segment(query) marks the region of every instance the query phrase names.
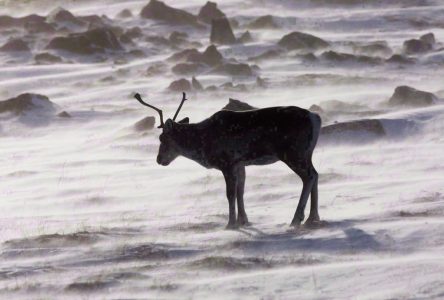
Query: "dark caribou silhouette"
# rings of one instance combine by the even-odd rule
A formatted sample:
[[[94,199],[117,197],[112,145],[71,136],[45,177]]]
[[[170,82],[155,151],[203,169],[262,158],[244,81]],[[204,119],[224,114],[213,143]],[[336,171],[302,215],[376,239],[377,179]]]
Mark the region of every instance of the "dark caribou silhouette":
[[[188,118],[175,122],[176,118],[183,104],[187,100],[185,92],[173,119],[167,119],[164,124],[162,110],[143,101],[139,93],[134,96],[140,103],[153,109],[159,113],[161,123],[159,127],[163,129],[160,139],[160,144],[157,161],[160,165],[167,166],[180,155],[188,158],[207,168],[214,168],[222,171],[226,182],[226,194],[229,205],[229,220],[227,228],[233,228],[249,224],[243,200],[245,181],[245,167],[249,165],[262,165],[271,164],[280,160],[289,166],[302,180],[303,186],[298,205],[291,225],[297,227],[304,219],[304,211],[310,193],[311,201],[310,213],[306,223],[311,225],[320,221],[318,210],[318,174],[312,163],[312,155],[320,132],[321,122],[319,115],[295,106],[273,107],[238,112],[226,110],[218,111],[210,117],[198,123],[190,124]],[[238,215],[236,220],[236,200],[237,198]]]

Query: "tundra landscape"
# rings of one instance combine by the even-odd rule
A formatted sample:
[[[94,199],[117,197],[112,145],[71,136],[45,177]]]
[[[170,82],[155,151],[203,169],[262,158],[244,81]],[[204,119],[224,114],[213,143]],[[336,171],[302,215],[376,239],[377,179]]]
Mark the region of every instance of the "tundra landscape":
[[[444,2],[439,0],[257,0],[191,1],[168,0],[6,0],[0,2],[0,298],[19,299],[444,299]],[[219,171],[204,168],[189,159],[179,158],[166,167],[156,164],[160,132],[158,113],[139,104],[133,96],[139,92],[144,100],[162,109],[165,119],[172,118],[181,100],[183,91],[188,97],[177,119],[189,117],[191,123],[202,121],[222,109],[239,111],[276,106],[299,106],[321,115],[322,127],[312,160],[319,174],[319,225],[294,228],[290,226],[302,187],[301,179],[283,163],[246,167],[245,208],[251,225],[227,231],[228,211],[224,179]]]

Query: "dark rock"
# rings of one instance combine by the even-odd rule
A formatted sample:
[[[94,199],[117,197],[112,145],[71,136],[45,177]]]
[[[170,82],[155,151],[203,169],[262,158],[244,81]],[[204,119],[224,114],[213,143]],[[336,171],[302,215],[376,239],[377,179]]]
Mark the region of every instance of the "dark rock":
[[[113,31],[108,28],[99,28],[80,33],[76,33],[70,34],[66,37],[54,37],[46,47],[48,49],[55,49],[68,51],[73,53],[86,55],[105,52],[105,50],[110,50],[115,51],[122,50],[123,48]]]
[[[215,85],[211,85],[207,87],[204,89],[207,91],[217,91],[217,87]]]
[[[226,16],[222,11],[217,8],[217,3],[212,2],[208,1],[200,10],[197,17],[199,20],[205,23],[211,24],[212,20],[216,19],[225,18],[226,18]]]
[[[257,108],[252,106],[245,102],[240,101],[235,99],[229,98],[229,101],[227,105],[222,108],[222,110],[239,111],[244,111],[257,109]]]
[[[166,38],[162,36],[148,36],[144,38],[146,41],[151,43],[155,45],[156,46],[171,46],[171,42]]]
[[[192,82],[191,82],[193,89],[198,90],[203,90],[203,87],[201,83],[194,77],[192,77]]]
[[[210,39],[211,43],[224,44],[232,44],[236,43],[236,39],[227,18],[219,18],[221,19],[216,19],[212,20],[211,27],[211,32]]]
[[[219,87],[225,90],[232,91],[239,91],[243,92],[247,91],[247,86],[246,88],[245,84],[241,84],[235,85],[231,82],[228,82],[223,84]]]
[[[56,31],[55,27],[51,24],[47,23],[47,22],[43,20],[41,21],[29,21],[24,24],[24,28],[26,29],[28,33],[32,34],[41,33],[45,33],[50,34],[55,32]]]
[[[55,23],[60,26],[86,26],[87,22],[84,21],[79,18],[75,17],[72,13],[64,9],[60,8],[58,8],[49,14],[47,18],[47,22],[50,23]]]
[[[374,141],[375,138],[382,138],[386,136],[386,133],[382,124],[380,120],[374,119],[365,119],[363,120],[359,120],[332,124],[321,128],[320,135],[320,142],[347,143],[347,142],[354,143],[358,143],[368,141]]]
[[[415,54],[424,53],[429,51],[433,49],[435,44],[435,38],[433,33],[429,33],[420,37],[420,39],[413,39],[405,41],[403,45],[404,52],[407,54]]]
[[[385,41],[377,41],[364,45],[354,45],[353,48],[354,51],[365,55],[380,55],[387,56],[392,54],[392,50]]]
[[[180,79],[175,81],[174,81],[169,85],[168,89],[172,91],[183,92],[190,91],[191,89],[191,84],[188,80],[184,79]]]
[[[58,63],[62,62],[62,59],[58,56],[45,52],[46,53],[42,53],[38,54],[34,57],[35,61],[39,64],[45,64]]]
[[[133,17],[133,16],[132,12],[128,9],[124,9],[116,15],[118,16],[116,17],[121,18],[129,18]]]
[[[267,51],[263,53],[253,57],[249,57],[248,60],[253,61],[260,61],[270,59],[272,59],[280,56],[281,52],[281,51],[276,50],[272,49],[273,50],[267,50]]]
[[[142,119],[134,124],[134,129],[137,131],[145,131],[154,128],[155,122],[155,117],[153,116],[149,116]]]
[[[428,33],[426,34],[421,36],[420,39],[420,40],[433,46],[436,42],[435,37],[433,33]]]
[[[402,54],[395,54],[390,57],[390,58],[385,61],[389,63],[406,64],[411,64],[415,63],[415,59],[401,55]]]
[[[172,72],[179,75],[188,75],[197,74],[204,68],[198,63],[179,63],[172,68]]]
[[[202,62],[208,64],[206,65],[212,66],[216,65],[222,62],[223,61],[223,57],[221,53],[217,50],[216,46],[212,45],[211,45],[207,47],[207,49],[202,53],[201,58],[201,60]],[[190,59],[192,60],[193,58],[191,57]]]
[[[382,63],[382,59],[377,57],[373,57],[360,55],[355,55],[344,53],[340,53],[333,51],[327,51],[323,53],[319,56],[323,59],[328,60],[334,62],[358,63],[364,63],[373,65]]]
[[[238,41],[241,43],[245,43],[252,42],[253,40],[253,39],[249,31],[244,32],[239,38]]]
[[[247,25],[248,28],[253,29],[274,29],[279,28],[279,27],[274,20],[273,16],[269,15],[264,15],[266,16],[262,16],[256,19]]]
[[[125,31],[124,35],[126,35],[131,39],[139,38],[143,36],[143,33],[140,27],[136,26]]]
[[[0,28],[20,27],[25,25],[27,23],[40,23],[45,21],[45,17],[40,16],[35,14],[30,15],[18,18],[10,17],[12,16],[4,15],[0,16]]]
[[[58,114],[57,115],[58,117],[63,118],[72,118],[72,117],[68,112],[64,111],[63,111]]]
[[[278,43],[278,45],[287,49],[288,50],[315,50],[325,48],[329,46],[329,43],[322,39],[312,35],[300,32],[293,32],[288,34],[281,38],[281,39]]]
[[[13,98],[4,101],[0,101],[0,113],[11,112],[17,115],[20,115],[29,111],[34,110],[42,110],[46,112],[55,111],[55,104],[51,102],[48,97],[39,94],[25,93]]]
[[[253,75],[253,71],[251,67],[247,64],[241,63],[226,63],[215,68],[212,72],[215,73],[224,74],[232,76],[251,76]]]
[[[179,45],[185,43],[188,37],[188,35],[187,33],[174,31],[174,32],[170,34],[169,39],[170,42],[175,45]]]
[[[421,91],[408,86],[400,86],[395,89],[394,93],[388,101],[389,105],[396,106],[402,106],[419,107],[428,106],[434,104],[438,101],[438,97],[433,94],[429,92]]]
[[[189,61],[189,57],[192,56],[196,57],[200,57],[201,53],[196,49],[192,48],[194,49],[186,49],[181,51],[174,54],[167,59],[170,61]]]
[[[6,42],[1,48],[0,46],[0,51],[7,52],[26,51],[30,51],[30,49],[27,44],[23,40],[19,39],[13,39]]]
[[[199,26],[198,22],[197,17],[185,11],[171,7],[160,1],[156,0],[151,0],[148,5],[143,8],[140,14],[142,18],[161,20],[171,24],[190,25],[195,26]]]

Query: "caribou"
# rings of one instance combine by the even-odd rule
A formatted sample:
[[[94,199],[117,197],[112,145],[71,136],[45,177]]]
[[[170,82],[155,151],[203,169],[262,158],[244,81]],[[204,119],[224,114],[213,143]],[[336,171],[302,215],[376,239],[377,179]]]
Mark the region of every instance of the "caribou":
[[[143,101],[139,93],[134,96],[141,104],[149,107],[158,112],[162,131],[159,137],[160,145],[156,163],[166,167],[179,156],[183,156],[196,162],[206,168],[212,168],[222,171],[226,184],[226,196],[228,200],[229,212],[229,219],[226,229],[232,229],[249,224],[243,200],[246,173],[245,167],[251,165],[264,165],[282,161],[301,178],[303,185],[299,201],[291,225],[295,227],[300,226],[304,219],[304,210],[310,194],[311,198],[310,212],[305,224],[312,225],[320,222],[318,211],[318,174],[312,163],[312,156],[320,132],[321,122],[319,115],[295,106],[282,106],[240,111],[221,110],[201,122],[192,124],[188,118],[176,122],[177,117],[186,99],[185,92],[173,118],[164,122],[162,110]],[[236,219],[236,199],[238,215]]]

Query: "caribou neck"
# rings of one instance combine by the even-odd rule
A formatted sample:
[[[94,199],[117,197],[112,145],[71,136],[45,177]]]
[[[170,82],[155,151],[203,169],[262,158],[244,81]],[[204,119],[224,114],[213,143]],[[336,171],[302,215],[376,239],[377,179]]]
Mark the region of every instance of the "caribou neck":
[[[175,132],[176,138],[175,140],[179,149],[181,155],[202,164],[204,164],[205,157],[202,151],[204,145],[203,144],[198,124],[175,124]]]

